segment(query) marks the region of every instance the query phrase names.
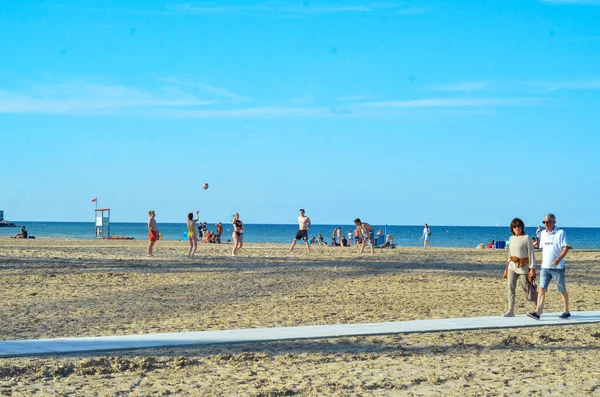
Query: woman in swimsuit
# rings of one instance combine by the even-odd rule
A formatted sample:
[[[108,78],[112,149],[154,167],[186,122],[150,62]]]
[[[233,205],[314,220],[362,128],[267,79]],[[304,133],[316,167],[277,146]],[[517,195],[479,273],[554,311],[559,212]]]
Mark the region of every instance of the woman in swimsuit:
[[[197,221],[198,223],[199,217],[199,211],[196,211],[196,219],[193,218],[193,214],[191,211],[188,215],[188,218],[186,222],[187,226],[188,234],[189,247],[188,254],[188,258],[193,258],[194,255],[197,249],[196,226]]]
[[[232,256],[236,255],[237,251],[242,248],[243,244],[243,233],[244,229],[243,222],[239,218],[239,214],[235,213],[232,221],[232,225],[234,229],[232,236],[234,242],[234,246],[232,252]]]

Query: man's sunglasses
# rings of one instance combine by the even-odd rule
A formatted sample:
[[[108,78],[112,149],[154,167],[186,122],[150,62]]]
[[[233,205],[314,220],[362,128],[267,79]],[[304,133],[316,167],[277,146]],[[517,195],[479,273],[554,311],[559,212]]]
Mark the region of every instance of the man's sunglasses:
[[[544,221],[541,223],[546,224],[550,224],[554,222],[552,221]]]

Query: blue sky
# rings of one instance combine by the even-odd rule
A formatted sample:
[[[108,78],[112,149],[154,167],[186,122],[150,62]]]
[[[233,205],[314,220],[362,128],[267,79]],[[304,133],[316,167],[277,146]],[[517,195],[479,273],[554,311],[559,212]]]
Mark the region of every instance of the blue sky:
[[[0,7],[0,137],[4,167],[0,189],[0,208],[10,220],[92,221],[95,198],[111,209],[113,221],[146,221],[148,209],[156,209],[158,222],[183,222],[189,209],[199,209],[205,221],[227,221],[236,210],[247,223],[295,223],[298,208],[305,208],[314,223],[350,223],[357,216],[373,224],[505,225],[518,215],[528,224],[538,224],[545,212],[553,211],[564,226],[600,226],[600,211],[596,204],[600,191],[598,149],[600,145],[600,0],[444,1],[385,2],[355,1],[268,1],[210,2],[5,0]],[[200,189],[203,182],[211,184],[208,191]]]

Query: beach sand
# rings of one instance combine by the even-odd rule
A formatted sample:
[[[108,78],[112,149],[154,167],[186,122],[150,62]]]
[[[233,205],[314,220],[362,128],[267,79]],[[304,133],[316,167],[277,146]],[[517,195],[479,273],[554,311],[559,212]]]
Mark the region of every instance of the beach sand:
[[[0,237],[0,339],[4,340],[307,325],[401,321],[405,320],[500,315],[506,310],[506,283],[501,277],[507,257],[506,250],[396,248],[360,255],[352,248],[314,247],[309,255],[301,244],[289,256],[285,245],[247,244],[236,258],[230,256],[231,245],[200,245],[196,259],[187,259],[187,242],[157,241],[155,257],[147,257],[145,241],[104,241],[65,239],[14,240]],[[73,355],[0,359],[0,395],[98,395],[317,396],[328,395],[401,396],[600,395],[600,325],[573,326],[346,338],[144,350]],[[567,281],[572,311],[600,309],[600,251],[573,251],[567,256]],[[563,307],[555,285],[550,286],[545,311],[560,312]],[[516,307],[518,315],[532,309],[519,290]]]

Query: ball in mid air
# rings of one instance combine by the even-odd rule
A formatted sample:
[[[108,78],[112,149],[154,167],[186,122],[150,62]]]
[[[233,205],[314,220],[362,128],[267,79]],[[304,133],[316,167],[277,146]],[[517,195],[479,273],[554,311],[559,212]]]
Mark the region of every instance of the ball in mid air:
[[[204,190],[208,189],[209,185],[206,183],[205,182],[202,186],[202,187]]]

